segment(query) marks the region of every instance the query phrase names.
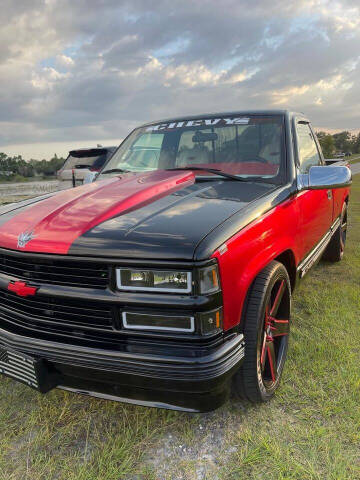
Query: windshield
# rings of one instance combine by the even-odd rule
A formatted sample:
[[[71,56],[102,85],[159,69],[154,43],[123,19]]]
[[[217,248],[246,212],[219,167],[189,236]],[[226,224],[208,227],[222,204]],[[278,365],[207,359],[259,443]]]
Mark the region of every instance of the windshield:
[[[264,179],[279,180],[283,171],[284,155],[284,136],[283,116],[266,116],[250,115],[242,117],[227,117],[196,119],[154,124],[136,129],[121,145],[104,168],[103,172],[116,169],[137,172],[143,172],[161,169],[200,167],[218,169],[226,173],[238,175],[242,177],[260,177]],[[210,176],[208,172],[195,172],[199,174]]]

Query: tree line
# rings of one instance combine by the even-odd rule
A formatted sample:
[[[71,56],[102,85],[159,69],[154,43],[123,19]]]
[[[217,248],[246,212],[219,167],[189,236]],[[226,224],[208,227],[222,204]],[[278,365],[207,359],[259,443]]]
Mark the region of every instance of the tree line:
[[[64,163],[65,159],[56,155],[56,154],[49,160],[36,160],[32,159],[28,161],[24,160],[21,155],[13,156],[14,157],[9,156],[4,153],[0,153],[0,181],[20,181],[33,178],[34,177],[41,177],[46,178],[54,176]]]
[[[331,158],[337,153],[343,153],[360,154],[360,132],[356,135],[351,134],[349,131],[343,131],[338,133],[332,134],[327,133],[323,131],[318,131],[317,135],[325,158]]]

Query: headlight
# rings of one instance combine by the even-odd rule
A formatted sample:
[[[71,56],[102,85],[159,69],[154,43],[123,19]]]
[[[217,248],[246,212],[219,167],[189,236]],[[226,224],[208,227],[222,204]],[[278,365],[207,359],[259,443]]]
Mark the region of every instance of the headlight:
[[[220,288],[218,269],[216,264],[200,269],[199,274],[200,294],[208,294],[213,293],[219,290]]]
[[[192,288],[191,272],[171,271],[143,270],[133,269],[125,269],[121,268],[116,270],[117,276],[117,288],[121,290],[133,290],[161,292],[184,293],[190,293]]]

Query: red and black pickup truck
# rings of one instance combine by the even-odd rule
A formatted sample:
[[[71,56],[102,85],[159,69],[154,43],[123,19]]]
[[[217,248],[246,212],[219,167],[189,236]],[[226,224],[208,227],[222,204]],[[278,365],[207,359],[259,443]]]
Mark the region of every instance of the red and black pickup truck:
[[[278,111],[246,111],[176,118],[147,124],[135,129],[123,142],[105,166],[94,183],[2,207],[0,214],[0,372],[43,392],[55,387],[105,398],[152,406],[192,411],[204,411],[216,408],[224,402],[232,386],[238,394],[252,401],[267,401],[278,387],[285,362],[289,338],[291,295],[298,281],[322,256],[331,261],[341,261],[345,242],[351,173],[347,166],[327,166],[309,121],[300,113]]]

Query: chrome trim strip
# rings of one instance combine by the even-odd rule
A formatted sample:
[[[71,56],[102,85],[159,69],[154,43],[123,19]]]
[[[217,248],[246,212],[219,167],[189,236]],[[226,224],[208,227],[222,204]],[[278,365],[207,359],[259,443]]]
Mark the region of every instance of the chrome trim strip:
[[[300,278],[303,278],[304,276],[309,270],[316,262],[322,254],[329,243],[333,235],[336,230],[340,225],[340,217],[338,217],[332,225],[329,230],[324,236],[305,258],[301,261],[296,270],[300,273]]]
[[[127,398],[127,397],[114,396],[109,394],[105,394],[86,390],[77,389],[60,385],[55,388],[78,394],[112,401],[137,405],[148,407],[153,407],[187,412],[192,413],[197,413],[198,411],[194,409],[184,407],[180,407],[171,404],[158,401],[154,402],[143,400]]]

